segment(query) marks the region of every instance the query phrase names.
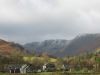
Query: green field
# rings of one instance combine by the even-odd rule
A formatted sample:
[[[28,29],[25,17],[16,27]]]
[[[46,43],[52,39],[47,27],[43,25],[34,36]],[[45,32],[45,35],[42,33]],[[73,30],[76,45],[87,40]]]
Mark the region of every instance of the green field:
[[[0,75],[100,75],[100,73],[68,73],[56,72],[44,72],[42,73],[34,73],[22,74],[14,74],[4,73],[0,73]]]

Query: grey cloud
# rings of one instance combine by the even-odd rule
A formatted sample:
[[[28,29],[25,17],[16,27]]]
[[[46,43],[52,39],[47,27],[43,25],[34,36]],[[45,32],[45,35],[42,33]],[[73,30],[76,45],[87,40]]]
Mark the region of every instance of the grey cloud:
[[[74,37],[79,34],[88,33],[100,33],[100,25],[99,27],[100,21],[100,1],[98,0],[8,0],[0,0],[0,31],[1,37],[8,38],[8,40],[14,41],[16,42],[23,43],[35,41],[39,41],[47,39],[70,39]]]

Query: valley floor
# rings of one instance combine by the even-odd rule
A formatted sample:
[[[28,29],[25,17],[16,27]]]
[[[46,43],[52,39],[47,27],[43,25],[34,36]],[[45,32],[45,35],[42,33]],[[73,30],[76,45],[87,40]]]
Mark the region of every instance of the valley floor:
[[[0,73],[0,75],[100,75],[100,73],[66,73],[62,72],[64,73],[60,72],[44,72],[42,73],[34,73],[22,74],[14,74],[4,73]]]

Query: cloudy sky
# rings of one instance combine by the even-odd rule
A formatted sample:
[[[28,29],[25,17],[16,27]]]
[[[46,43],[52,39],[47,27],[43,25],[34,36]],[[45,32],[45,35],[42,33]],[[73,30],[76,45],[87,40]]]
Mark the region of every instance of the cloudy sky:
[[[2,38],[10,41],[14,41],[20,43],[25,43],[35,41],[41,41],[47,39],[70,39],[76,36],[76,35],[88,33],[100,33],[100,0],[0,0],[0,38]]]

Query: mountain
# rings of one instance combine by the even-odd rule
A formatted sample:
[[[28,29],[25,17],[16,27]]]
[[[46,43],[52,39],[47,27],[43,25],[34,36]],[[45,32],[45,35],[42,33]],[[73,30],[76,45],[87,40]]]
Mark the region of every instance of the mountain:
[[[5,56],[16,55],[20,55],[26,53],[26,50],[22,47],[24,46],[20,46],[22,45],[16,43],[10,42],[0,39],[0,56]]]
[[[93,52],[97,49],[100,48],[100,34],[83,34],[85,35],[80,35],[71,40],[46,40],[42,42],[35,42],[29,43],[24,45],[25,48],[31,52],[33,52],[37,54],[44,53],[45,53],[59,57],[71,56],[76,55],[80,55],[80,54]]]
[[[48,53],[52,55],[53,55],[62,49],[65,48],[69,41],[65,40],[46,40],[42,42],[35,42],[29,43],[24,45],[25,49],[29,50],[30,52],[34,52],[38,54],[45,53],[47,53],[48,55]]]
[[[67,45],[63,52],[63,55],[78,55],[84,53],[88,53],[93,52],[98,49],[100,48],[100,34],[84,34],[86,35],[81,35],[76,37],[72,40],[68,46]]]

